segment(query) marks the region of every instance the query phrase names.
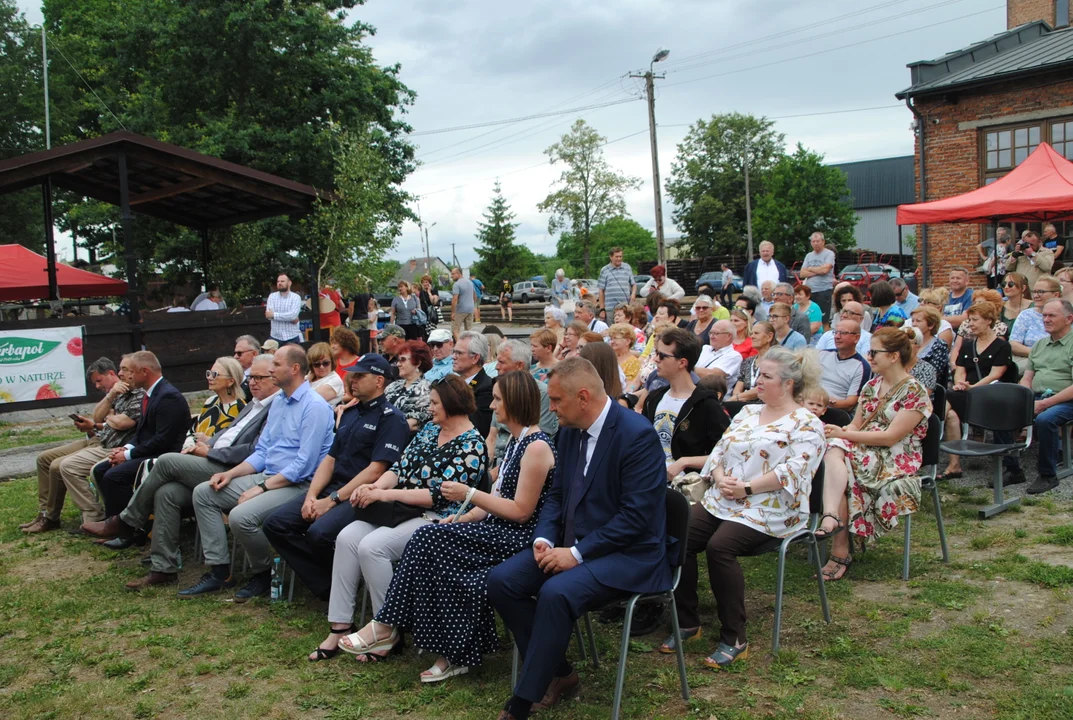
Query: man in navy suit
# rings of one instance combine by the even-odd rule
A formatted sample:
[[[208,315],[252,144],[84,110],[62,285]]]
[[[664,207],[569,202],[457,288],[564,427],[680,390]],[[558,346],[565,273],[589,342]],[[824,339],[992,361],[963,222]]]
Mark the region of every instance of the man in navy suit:
[[[666,470],[663,452],[655,428],[640,415],[629,411],[608,398],[601,379],[587,359],[573,358],[560,362],[549,375],[548,392],[551,408],[558,415],[561,429],[557,443],[559,463],[534,536],[533,549],[523,551],[495,568],[489,578],[488,595],[511,631],[525,662],[517,685],[499,720],[525,720],[533,710],[552,706],[579,685],[578,676],[565,658],[574,622],[586,612],[630,593],[667,591],[672,583],[666,551],[665,502]]]
[[[157,457],[168,452],[179,452],[191,423],[190,409],[185,397],[163,377],[160,362],[153,352],[139,351],[130,355],[132,387],[145,390],[141,417],[130,443],[114,449],[108,459],[94,467],[93,473],[104,503],[106,517],[117,515],[126,507],[131,498],[138,469],[144,460]]]

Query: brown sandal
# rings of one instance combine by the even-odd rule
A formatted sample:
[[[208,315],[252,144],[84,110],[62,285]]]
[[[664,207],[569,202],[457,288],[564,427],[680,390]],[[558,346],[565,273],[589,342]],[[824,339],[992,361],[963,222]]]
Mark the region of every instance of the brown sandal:
[[[823,570],[822,572],[825,582],[834,582],[844,579],[848,573],[853,561],[852,557],[847,557],[843,558],[834,555],[830,555],[829,560],[844,568],[841,573],[836,575],[838,571],[837,567],[834,571]]]

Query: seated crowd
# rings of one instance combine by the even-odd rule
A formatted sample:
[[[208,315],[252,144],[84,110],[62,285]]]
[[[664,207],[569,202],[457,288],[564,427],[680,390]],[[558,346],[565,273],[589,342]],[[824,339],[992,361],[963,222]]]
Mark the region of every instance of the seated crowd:
[[[177,583],[182,519],[194,516],[205,563],[203,577],[177,593],[187,599],[238,587],[228,527],[249,568],[233,599],[240,603],[269,594],[277,554],[312,594],[328,603],[326,636],[307,658],[316,663],[346,652],[365,662],[383,662],[402,647],[404,632],[435,659],[419,680],[428,684],[466,673],[498,648],[494,611],[506,621],[523,660],[519,680],[499,717],[519,720],[575,691],[580,680],[565,656],[576,619],[630,593],[670,590],[672,551],[665,520],[665,488],[679,486],[694,502],[681,582],[675,591],[680,635],[666,638],[661,653],[702,634],[697,555],[704,551],[718,615],[718,639],[705,664],[718,669],[748,657],[744,577],[738,561],[820,519],[817,534],[833,541],[823,578],[841,580],[852,565],[850,538],[874,539],[919,507],[921,450],[936,387],[949,385],[948,434],[956,437],[969,390],[994,382],[1020,382],[1033,390],[1040,451],[1034,493],[1055,487],[1062,425],[1073,420],[1073,308],[1057,278],[1039,274],[1029,295],[1024,275],[1007,273],[1008,295],[968,289],[962,269],[953,270],[949,286],[914,294],[898,279],[870,287],[871,308],[855,286],[835,286],[821,309],[807,286],[768,281],[743,293],[729,309],[702,293],[689,310],[653,290],[643,300],[619,305],[606,326],[591,301],[578,302],[572,323],[556,309],[525,343],[486,326],[485,332],[433,330],[425,343],[390,324],[378,335],[380,353],[360,354],[356,335],[341,326],[307,350],[290,343],[269,352],[251,335],[237,339],[233,357],[218,358],[206,375],[210,395],[193,417],[185,398],[165,379],[155,354],[143,351],[89,365],[88,379],[105,397],[76,425],[88,437],[39,456],[39,516],[23,527],[29,534],[55,529],[68,490],[83,514],[79,531],[116,550],[151,541],[147,575],[126,585],[132,590]],[[823,507],[810,507],[810,488],[823,460]],[[359,629],[353,619],[364,592],[371,598],[372,620]],[[1008,457],[1007,482],[1025,482],[1016,456]],[[962,472],[953,457],[946,476]]]

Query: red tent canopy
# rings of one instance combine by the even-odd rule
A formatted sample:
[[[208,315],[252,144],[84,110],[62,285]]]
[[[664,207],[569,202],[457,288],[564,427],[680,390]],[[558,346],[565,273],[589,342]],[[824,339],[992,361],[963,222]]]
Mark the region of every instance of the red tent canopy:
[[[0,250],[0,301],[15,301],[47,298],[49,294],[47,263],[46,258],[31,251],[20,245],[1,245]],[[116,296],[126,295],[128,286],[125,282],[58,263],[56,267],[60,297],[65,298]]]
[[[969,223],[988,224],[998,222],[1041,222],[1073,219],[1073,164],[1061,156],[1048,143],[1041,143],[1024,161],[1005,176],[988,185],[962,195],[924,203],[900,205],[897,211],[897,224],[902,225],[938,223]]]

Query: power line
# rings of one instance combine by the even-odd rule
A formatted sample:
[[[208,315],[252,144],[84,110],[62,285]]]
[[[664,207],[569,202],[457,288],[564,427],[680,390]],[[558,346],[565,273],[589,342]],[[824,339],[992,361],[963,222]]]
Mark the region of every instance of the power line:
[[[869,43],[892,38],[949,23],[956,22],[972,17],[1005,8],[1005,6],[995,6],[984,10],[914,28],[839,46],[747,67],[662,85],[663,89],[753,70],[820,55]]]
[[[67,57],[52,36],[53,48],[57,50],[63,58],[75,73],[82,81],[93,95],[120,126],[124,130],[128,130],[122,122],[97,93],[89,83]]]
[[[862,112],[891,109],[906,109],[904,104],[892,104],[890,105],[868,107],[829,111],[823,111],[777,116],[764,116],[764,119],[773,120],[799,118]],[[660,124],[659,127],[669,128],[670,127],[692,127],[693,123],[680,123],[678,124]]]
[[[623,99],[585,106],[576,107],[562,110],[540,113],[515,118],[511,118],[494,121],[415,132],[409,134],[410,137],[443,133],[487,127],[498,125],[511,124],[528,120],[543,118],[601,108],[635,101],[637,98],[630,98]]]

